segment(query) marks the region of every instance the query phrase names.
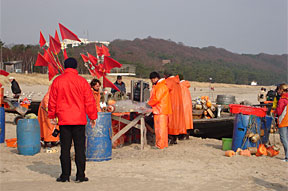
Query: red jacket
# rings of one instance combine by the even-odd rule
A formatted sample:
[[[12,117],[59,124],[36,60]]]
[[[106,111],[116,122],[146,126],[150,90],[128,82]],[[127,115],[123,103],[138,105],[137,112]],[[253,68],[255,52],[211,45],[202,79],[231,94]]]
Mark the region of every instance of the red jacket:
[[[277,116],[280,116],[282,113],[285,107],[286,105],[287,107],[288,101],[288,93],[282,93],[281,97],[278,102],[277,109],[276,107],[276,112]]]
[[[97,119],[97,112],[96,103],[89,84],[86,79],[78,75],[77,70],[71,68],[67,68],[62,75],[58,76],[52,83],[49,97],[48,112],[48,117],[51,119],[58,117],[58,125],[87,125],[86,113],[90,119],[93,120]]]
[[[288,109],[287,111],[288,103],[288,93],[283,93],[281,96],[281,97],[278,102],[278,104],[276,109],[276,113],[278,117],[278,124],[279,122],[278,126],[279,128],[284,127],[288,127]],[[286,106],[286,110],[285,108]]]

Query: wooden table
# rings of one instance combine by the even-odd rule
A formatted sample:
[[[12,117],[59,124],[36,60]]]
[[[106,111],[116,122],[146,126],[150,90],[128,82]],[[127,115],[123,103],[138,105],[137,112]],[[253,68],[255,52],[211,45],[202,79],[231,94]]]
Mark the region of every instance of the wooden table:
[[[141,150],[143,150],[145,145],[147,145],[147,140],[146,136],[147,134],[147,130],[145,125],[145,121],[144,118],[146,114],[139,114],[136,118],[131,121],[123,118],[120,117],[122,116],[116,116],[112,114],[112,119],[120,122],[126,124],[126,126],[118,132],[118,133],[113,136],[112,140],[112,144],[119,138],[124,134],[130,129],[134,127],[140,130]],[[141,125],[137,124],[140,120],[140,124]]]

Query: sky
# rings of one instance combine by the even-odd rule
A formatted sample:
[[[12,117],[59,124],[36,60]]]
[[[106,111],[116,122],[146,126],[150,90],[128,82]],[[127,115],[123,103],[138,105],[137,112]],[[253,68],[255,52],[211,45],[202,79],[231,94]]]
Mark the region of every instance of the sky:
[[[234,53],[257,54],[261,53],[274,54],[287,54],[288,50],[287,46],[288,42],[287,36],[288,30],[287,0],[80,0],[1,0],[1,33],[0,38],[6,45],[11,44],[38,44],[40,29],[47,40],[50,33],[54,37],[55,29],[59,30],[58,24],[59,22],[71,30],[81,38],[88,38],[92,41],[112,41],[116,39],[132,40],[136,38],[147,38],[148,36],[183,43],[187,46],[203,48],[203,47],[214,46],[218,48],[223,48]]]

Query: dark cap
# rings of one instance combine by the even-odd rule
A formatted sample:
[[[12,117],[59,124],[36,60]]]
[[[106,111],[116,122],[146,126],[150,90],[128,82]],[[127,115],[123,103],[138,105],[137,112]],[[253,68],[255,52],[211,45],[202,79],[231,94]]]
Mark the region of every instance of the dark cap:
[[[64,62],[64,68],[66,69],[67,68],[71,68],[76,69],[77,67],[77,60],[75,58],[69,57],[71,58],[67,58]]]
[[[122,76],[118,75],[117,78],[117,80],[121,80],[122,78]]]

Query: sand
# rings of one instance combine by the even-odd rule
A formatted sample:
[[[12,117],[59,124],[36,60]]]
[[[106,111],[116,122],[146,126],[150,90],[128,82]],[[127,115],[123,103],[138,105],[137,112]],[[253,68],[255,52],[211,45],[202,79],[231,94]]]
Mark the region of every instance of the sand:
[[[277,144],[281,147],[280,154],[272,158],[266,156],[258,157],[254,156],[248,157],[241,156],[225,157],[221,147],[222,141],[213,139],[203,139],[190,136],[190,140],[180,141],[177,144],[163,150],[155,150],[148,146],[141,152],[139,144],[132,144],[112,151],[112,160],[103,162],[87,162],[86,169],[86,175],[90,178],[89,182],[78,184],[74,182],[76,170],[74,161],[72,161],[72,174],[70,183],[57,183],[55,180],[61,172],[59,157],[59,152],[53,153],[46,153],[46,150],[42,148],[40,153],[33,156],[24,156],[17,154],[17,148],[9,148],[4,144],[0,144],[0,191],[15,190],[21,190],[25,191],[36,190],[149,190],[221,190],[288,190],[288,164],[280,160],[285,157],[283,148],[279,141],[279,135],[270,136],[271,141],[275,140]],[[215,90],[213,94],[215,100],[217,94],[235,95],[237,101],[247,100],[253,103],[257,104],[257,94],[260,87],[225,85],[214,84]],[[22,89],[26,95],[33,93],[32,98],[40,100],[43,96],[48,87],[49,83],[30,83],[19,80]],[[212,98],[212,92],[209,91],[209,83],[200,84],[192,82],[193,89],[191,88],[193,98],[211,93],[210,97]],[[14,114],[6,114],[5,122],[7,139],[16,137],[16,125],[13,124]],[[9,83],[3,83],[5,88],[9,92]],[[31,77],[30,81],[35,79]]]

